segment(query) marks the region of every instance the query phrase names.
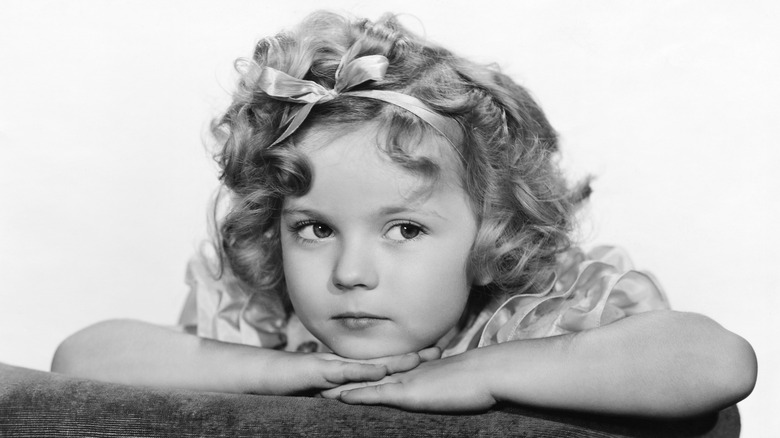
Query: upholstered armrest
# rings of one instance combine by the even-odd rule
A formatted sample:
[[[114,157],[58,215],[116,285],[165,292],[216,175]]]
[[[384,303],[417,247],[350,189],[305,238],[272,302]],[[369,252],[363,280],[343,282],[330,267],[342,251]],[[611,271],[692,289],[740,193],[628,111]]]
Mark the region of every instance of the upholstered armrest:
[[[500,406],[485,413],[472,415],[444,415],[412,413],[381,406],[350,406],[336,401],[318,398],[242,395],[145,388],[98,382],[0,364],[0,436],[111,436],[380,436],[432,436],[613,437],[738,437],[740,428],[737,406],[710,415],[683,421],[665,422],[585,415],[532,409],[516,406]]]

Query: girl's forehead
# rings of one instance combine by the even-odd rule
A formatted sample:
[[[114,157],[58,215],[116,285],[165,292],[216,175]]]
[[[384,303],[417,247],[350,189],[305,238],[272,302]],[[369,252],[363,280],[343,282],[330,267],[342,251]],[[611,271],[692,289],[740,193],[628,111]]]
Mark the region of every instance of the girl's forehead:
[[[421,201],[437,191],[449,188],[463,191],[462,172],[459,157],[447,140],[435,134],[426,133],[421,136],[394,136],[378,124],[369,122],[350,126],[336,132],[311,132],[295,144],[296,148],[305,155],[312,167],[314,185],[325,181],[353,185],[368,189],[370,180],[381,180],[395,185],[407,201]],[[327,172],[334,168],[341,168],[340,172]],[[408,143],[400,143],[405,137],[409,137]],[[352,171],[357,168],[363,171]]]
[[[367,154],[379,151],[388,159],[388,165],[393,166],[400,170],[408,172],[431,179],[437,179],[448,174],[460,177],[464,171],[462,161],[458,152],[450,142],[440,135],[431,131],[415,133],[391,132],[379,122],[370,121],[320,129],[309,129],[296,144],[296,149],[302,152],[310,159],[317,159],[317,152],[340,140],[346,140],[361,144]]]
[[[324,218],[345,227],[349,224],[363,224],[374,223],[402,213],[433,221],[455,222],[474,217],[475,213],[469,194],[463,189],[459,173],[454,170],[443,152],[450,146],[444,139],[433,144],[420,143],[419,161],[435,160],[436,174],[429,173],[398,163],[390,153],[382,150],[383,145],[377,142],[376,131],[373,126],[365,126],[321,142],[315,142],[313,137],[309,138],[310,143],[302,142],[299,146],[309,162],[311,178],[307,191],[299,195],[284,197],[283,214],[305,214]]]

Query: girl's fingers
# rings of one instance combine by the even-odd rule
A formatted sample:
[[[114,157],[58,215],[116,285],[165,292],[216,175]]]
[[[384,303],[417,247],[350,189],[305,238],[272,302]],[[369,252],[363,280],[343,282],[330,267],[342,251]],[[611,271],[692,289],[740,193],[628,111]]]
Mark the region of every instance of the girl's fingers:
[[[382,357],[371,359],[358,359],[344,358],[330,353],[318,354],[320,358],[331,361],[346,363],[364,364],[378,366],[384,366],[387,370],[389,374],[405,371],[415,368],[422,361],[418,353],[412,353]]]
[[[428,362],[426,361],[436,360],[441,358],[442,350],[438,347],[432,347],[419,351],[418,354],[422,362]]]
[[[369,360],[368,363],[382,364],[386,366],[388,370],[388,374],[393,374],[408,371],[415,368],[422,363],[427,361],[436,360],[441,357],[441,349],[437,347],[431,347],[420,351],[394,356],[390,356]]]
[[[392,374],[410,370],[418,366],[422,361],[418,353],[410,353],[402,355],[387,357],[371,360],[378,364],[381,364],[387,367],[388,374]]]
[[[416,352],[367,360],[346,359],[332,354],[322,354],[320,358],[337,365],[334,371],[326,376],[328,382],[338,384],[363,381],[369,382],[379,380],[387,375],[405,372],[413,369],[425,362],[439,359],[442,351],[437,347],[432,347]]]
[[[335,384],[340,384],[357,381],[376,381],[381,379],[387,375],[389,371],[387,367],[383,365],[345,362],[334,362],[335,366],[331,366],[332,370],[329,370],[325,376],[328,382]]]
[[[364,387],[372,383],[362,382],[354,382],[352,383],[348,383],[332,388],[324,390],[320,392],[320,396],[325,398],[334,399],[338,399],[343,391],[347,391],[358,388]]]
[[[373,405],[378,404],[395,405],[400,404],[403,394],[403,383],[386,383],[381,385],[366,386],[359,388],[349,390],[345,390],[341,392],[338,398],[343,402],[350,404],[358,404]]]
[[[318,395],[320,397],[330,399],[338,399],[339,394],[340,396],[340,391],[336,390],[335,389],[330,389],[321,391]],[[341,387],[336,387],[339,388]]]

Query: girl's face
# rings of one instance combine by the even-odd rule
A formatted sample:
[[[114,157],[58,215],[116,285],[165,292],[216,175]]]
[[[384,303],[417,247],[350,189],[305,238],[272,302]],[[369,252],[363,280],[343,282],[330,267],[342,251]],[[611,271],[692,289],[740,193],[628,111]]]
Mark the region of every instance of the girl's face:
[[[309,192],[302,196],[285,198],[281,220],[283,261],[288,292],[297,316],[314,335],[336,353],[344,357],[363,359],[412,352],[431,346],[456,325],[465,309],[471,286],[467,270],[468,257],[477,232],[477,222],[467,194],[460,186],[456,161],[448,143],[440,138],[428,138],[417,146],[423,155],[431,156],[441,168],[439,178],[432,182],[402,168],[376,147],[376,125],[365,124],[343,136],[322,143],[307,137],[300,146],[312,164],[313,180]]]

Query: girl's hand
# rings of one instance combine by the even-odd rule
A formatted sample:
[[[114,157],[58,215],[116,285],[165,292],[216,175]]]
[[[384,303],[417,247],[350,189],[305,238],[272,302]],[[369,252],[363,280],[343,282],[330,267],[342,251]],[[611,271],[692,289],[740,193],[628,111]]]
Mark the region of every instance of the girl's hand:
[[[261,383],[257,393],[286,395],[301,394],[316,394],[323,390],[355,382],[374,382],[392,374],[408,371],[427,361],[438,359],[441,354],[439,348],[433,347],[413,353],[365,360],[348,359],[329,353],[294,353],[280,352],[276,358],[268,364],[268,369],[274,372],[263,373],[270,378]]]
[[[484,377],[484,373],[468,353],[443,359],[428,361],[410,370],[390,375],[378,381],[345,384],[322,392],[323,397],[338,399],[349,404],[378,404],[394,406],[407,410],[432,412],[441,411],[451,412],[456,411],[486,411],[497,402],[488,389],[488,384]]]

